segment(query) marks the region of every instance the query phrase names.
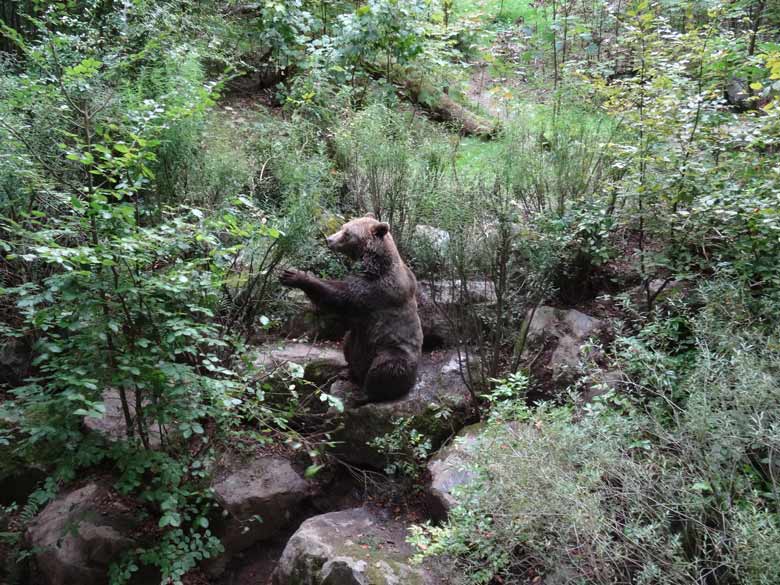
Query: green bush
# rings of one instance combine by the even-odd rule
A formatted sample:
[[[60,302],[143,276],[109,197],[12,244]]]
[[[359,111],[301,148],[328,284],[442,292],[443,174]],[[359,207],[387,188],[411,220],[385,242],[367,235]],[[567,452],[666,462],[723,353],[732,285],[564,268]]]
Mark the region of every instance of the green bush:
[[[378,218],[391,224],[391,229],[400,249],[405,250],[416,224],[435,216],[436,209],[449,201],[446,185],[443,181],[447,167],[447,149],[441,135],[423,120],[416,119],[413,111],[394,111],[383,104],[377,103],[354,115],[336,135],[337,160],[345,175],[349,197],[348,206],[356,214],[371,212]]]
[[[417,527],[412,538],[427,555],[446,555],[453,560],[453,583],[488,583],[495,578],[509,582],[530,575],[541,575],[546,583],[614,583],[679,584],[695,582],[764,584],[772,582],[780,535],[777,494],[778,410],[777,324],[764,331],[743,289],[721,283],[702,289],[706,308],[690,322],[696,339],[695,356],[669,385],[659,385],[648,375],[633,396],[609,395],[583,408],[542,406],[533,409],[510,402],[496,409],[468,466],[478,479],[459,493],[460,503],[443,527]],[[642,356],[630,365],[635,373],[646,366]]]

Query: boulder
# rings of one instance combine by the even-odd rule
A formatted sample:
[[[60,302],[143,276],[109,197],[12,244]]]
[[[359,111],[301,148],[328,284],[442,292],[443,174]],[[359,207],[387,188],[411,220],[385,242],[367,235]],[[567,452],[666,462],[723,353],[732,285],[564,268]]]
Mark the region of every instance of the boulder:
[[[127,428],[119,391],[114,388],[109,388],[102,393],[104,412],[101,417],[84,416],[83,420],[84,426],[89,430],[101,434],[110,441],[124,440],[127,436]],[[159,448],[161,444],[161,436],[160,431],[156,424],[149,424],[148,434],[150,447],[154,449]],[[126,389],[126,396],[131,417],[135,419],[136,407],[135,391]],[[145,400],[144,405],[149,404]]]
[[[468,281],[462,286],[460,281],[419,281],[417,296],[418,310],[423,331],[423,345],[425,349],[456,346],[460,335],[471,337],[474,333],[474,323],[464,321],[464,307],[468,306],[487,309],[496,301],[495,289],[492,282],[479,280]]]
[[[423,349],[430,349],[454,346],[457,342],[456,328],[443,307],[432,302],[429,296],[423,291],[421,287],[418,287],[417,296],[418,314],[420,318],[423,335]]]
[[[323,340],[332,341],[341,339],[346,333],[348,328],[346,322],[338,316],[317,310],[306,300],[295,304],[293,315],[283,322],[282,332],[285,336],[293,338],[307,338],[313,340]]]
[[[282,328],[282,334],[291,338],[304,338],[309,340],[326,341],[332,341],[341,340],[348,330],[348,323],[343,319],[337,316],[318,312],[308,301],[304,300],[297,303],[293,316],[286,320]],[[418,310],[423,331],[424,347],[429,348],[441,347],[454,345],[454,336],[451,325],[444,311],[451,305],[434,304],[426,291],[431,289],[420,286],[417,293]]]
[[[458,503],[454,494],[455,488],[466,484],[473,480],[474,475],[464,467],[468,461],[471,450],[479,443],[480,433],[484,426],[481,422],[462,429],[450,444],[444,447],[433,457],[429,461],[427,466],[431,479],[430,486],[428,492],[430,497],[432,514],[438,518],[442,518]]]
[[[491,281],[483,280],[469,280],[464,283],[459,280],[449,281],[444,280],[440,281],[424,281],[419,283],[422,292],[439,305],[446,307],[456,304],[471,304],[492,303],[496,302],[496,294],[494,285]]]
[[[449,232],[443,229],[437,228],[433,226],[422,224],[415,225],[414,236],[415,243],[420,243],[431,248],[431,250],[439,254],[443,254],[447,251],[451,237]]]
[[[304,365],[317,361],[323,360],[333,363],[340,363],[342,368],[346,366],[341,347],[337,345],[325,345],[306,342],[285,342],[270,346],[268,350],[261,353],[255,363],[256,366],[269,370],[284,366],[289,363]]]
[[[16,386],[22,383],[24,379],[29,373],[30,366],[33,356],[30,346],[25,340],[18,338],[6,338],[0,340],[0,385]]]
[[[265,381],[270,383],[273,390],[265,395],[265,399],[268,404],[284,404],[289,399],[293,399],[305,405],[305,411],[310,414],[315,413],[321,414],[327,411],[328,404],[317,399],[318,389],[327,392],[335,381],[346,374],[347,366],[340,346],[318,344],[307,342],[287,342],[275,345],[264,351],[255,362],[255,366],[261,370],[261,377],[271,374]],[[294,375],[296,379],[302,376],[303,383],[296,383],[294,395],[289,389],[290,379],[286,374],[290,374],[295,370]]]
[[[270,540],[278,536],[281,531],[290,527],[297,518],[301,502],[313,492],[313,486],[284,457],[257,455],[243,459],[233,454],[226,454],[220,464],[212,487],[216,499],[223,509],[223,516],[215,523],[214,531],[220,538],[225,549],[223,557],[208,564],[210,572],[219,573],[224,567],[224,562],[232,555],[258,542]]]
[[[452,324],[458,321],[463,300],[468,305],[490,305],[496,301],[494,285],[489,281],[478,280],[468,281],[462,288],[461,281],[418,281],[417,298],[418,310],[423,331],[423,344],[426,349],[455,346],[457,337]],[[282,325],[281,334],[290,338],[303,338],[316,341],[334,341],[342,339],[348,329],[348,323],[338,316],[317,311],[304,295],[298,291],[291,291],[288,296],[293,308],[291,315]]]
[[[32,551],[43,581],[49,585],[103,585],[108,582],[108,566],[121,558],[121,554],[135,543],[130,535],[137,524],[137,513],[124,504],[121,499],[107,488],[95,483],[91,483],[81,488],[62,495],[51,502],[40,512],[27,530],[26,539]]]
[[[408,561],[412,553],[411,547],[405,542],[406,530],[404,525],[385,516],[381,512],[362,507],[317,516],[306,520],[289,540],[272,577],[272,585],[436,585],[441,582],[429,568],[411,566]]]
[[[331,393],[342,398],[346,406],[343,415],[343,427],[333,438],[341,443],[335,448],[340,458],[354,464],[382,468],[386,462],[384,456],[367,443],[392,431],[394,420],[401,417],[414,419],[411,426],[429,438],[434,449],[460,429],[471,416],[470,394],[460,374],[459,357],[455,350],[440,352],[424,353],[419,366],[417,382],[410,393],[398,400],[365,404],[357,407],[350,407],[350,396],[355,390],[349,382],[339,380],[331,389]],[[447,417],[440,416],[442,409],[447,409],[450,413]]]
[[[653,279],[648,282],[646,291],[644,284],[634,287],[628,291],[631,300],[641,306],[647,305],[647,292],[650,293],[653,303],[659,303],[686,294],[686,282],[682,280]]]
[[[7,506],[13,503],[24,504],[29,496],[48,476],[45,468],[13,460],[13,454],[0,448],[0,457],[5,458],[0,465],[0,506]]]
[[[601,396],[613,390],[618,390],[625,382],[627,378],[621,370],[613,369],[615,370],[598,370],[587,377],[587,386],[580,399],[582,403],[588,403]]]
[[[537,308],[529,325],[527,340],[524,351],[524,356],[530,363],[530,367],[538,379],[550,379],[555,386],[564,387],[573,381],[581,362],[581,349],[590,338],[602,336],[606,331],[606,324],[602,321],[575,310],[563,310],[547,306],[542,306]]]

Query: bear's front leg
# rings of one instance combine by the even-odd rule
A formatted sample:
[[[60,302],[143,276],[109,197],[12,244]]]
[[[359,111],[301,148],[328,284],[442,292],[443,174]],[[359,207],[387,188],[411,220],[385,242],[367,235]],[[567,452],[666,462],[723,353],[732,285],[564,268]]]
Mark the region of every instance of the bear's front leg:
[[[360,295],[350,288],[346,282],[333,280],[324,280],[303,271],[295,269],[285,269],[279,277],[281,284],[302,290],[313,303],[322,309],[343,312],[350,312],[362,309],[359,302]]]
[[[280,283],[285,286],[296,288],[300,288],[303,283],[310,277],[306,272],[292,268],[284,269],[279,278]]]

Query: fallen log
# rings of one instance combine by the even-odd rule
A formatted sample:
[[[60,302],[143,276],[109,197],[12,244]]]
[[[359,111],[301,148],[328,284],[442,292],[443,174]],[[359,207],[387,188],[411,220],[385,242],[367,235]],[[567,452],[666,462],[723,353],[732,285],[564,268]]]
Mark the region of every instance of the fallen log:
[[[431,118],[437,121],[450,124],[464,135],[477,137],[488,140],[495,136],[498,126],[495,120],[483,117],[474,113],[455,101],[442,90],[421,78],[417,78],[399,66],[390,68],[388,81],[400,88],[402,95],[426,111]],[[388,70],[378,68],[371,68],[370,73],[376,77],[388,78]]]

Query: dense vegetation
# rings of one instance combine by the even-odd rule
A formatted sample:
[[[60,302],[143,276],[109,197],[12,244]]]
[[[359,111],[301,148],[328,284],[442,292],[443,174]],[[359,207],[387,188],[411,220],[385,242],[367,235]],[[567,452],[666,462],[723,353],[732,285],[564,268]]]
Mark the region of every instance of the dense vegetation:
[[[47,475],[30,497],[0,510],[0,537],[8,554],[0,579],[19,579],[24,525],[64,485],[85,474],[110,474],[119,492],[134,497],[153,520],[157,537],[114,564],[111,583],[125,583],[142,564],[156,566],[165,582],[179,582],[222,547],[209,528],[208,469],[215,450],[229,443],[284,445],[301,451],[313,475],[330,463],[328,421],[314,423],[301,394],[286,391],[301,372],[258,373],[255,358],[294,310],[277,280],[279,267],[293,265],[324,276],[339,277],[349,268],[325,250],[320,239],[343,219],[371,212],[391,225],[395,240],[420,280],[450,280],[463,301],[453,316],[462,350],[473,358],[463,373],[495,446],[473,458],[477,480],[443,525],[418,525],[412,537],[422,554],[448,557],[454,583],[536,583],[777,584],[780,561],[780,6],[771,0],[571,0],[165,1],[68,0],[3,4],[0,55],[0,444],[0,477],[42,467]],[[523,351],[530,317],[542,303],[568,307],[607,307],[615,335],[585,352],[575,379],[566,391],[554,391],[533,373]],[[384,443],[400,454],[386,481],[415,484],[427,453],[424,436],[402,423]],[[119,442],[85,430],[84,419],[102,416],[105,388],[118,391],[127,431]],[[622,371],[625,384],[584,407],[578,397],[598,368]],[[497,301],[487,309],[465,302],[468,291],[455,285],[475,279],[492,281]],[[417,225],[447,230],[446,246],[424,237]]]

